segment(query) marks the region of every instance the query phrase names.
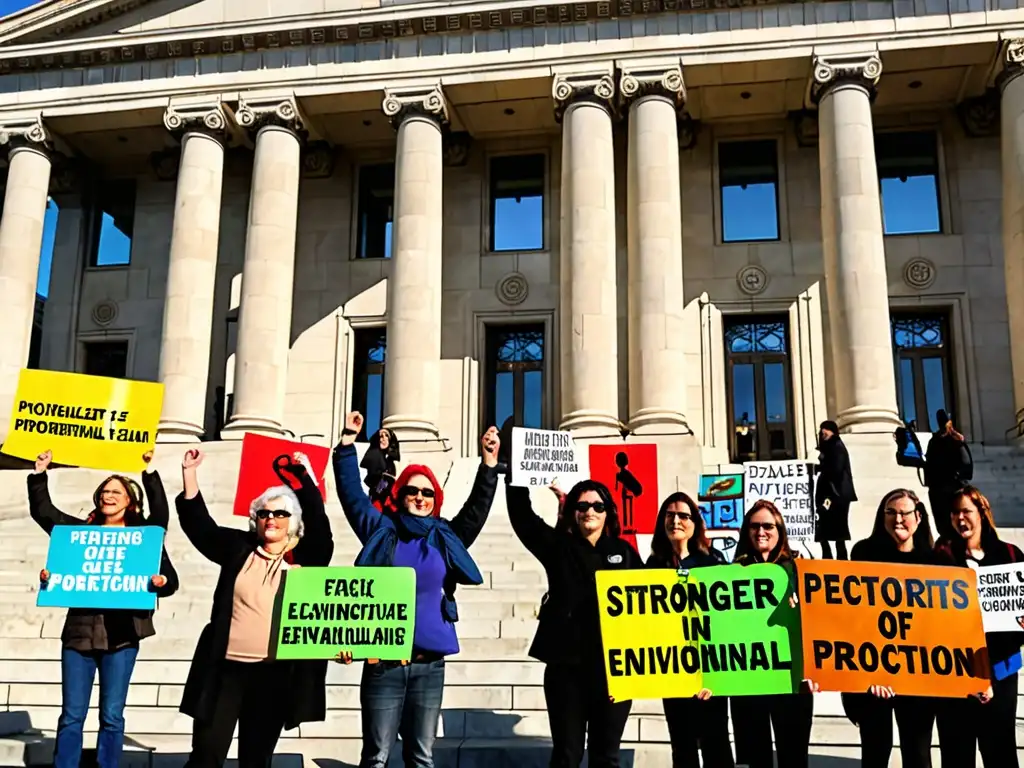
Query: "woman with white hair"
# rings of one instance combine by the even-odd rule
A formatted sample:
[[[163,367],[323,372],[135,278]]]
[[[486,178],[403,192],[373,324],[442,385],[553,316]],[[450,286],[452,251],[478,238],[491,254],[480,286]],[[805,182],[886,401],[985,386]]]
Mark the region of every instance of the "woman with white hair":
[[[194,719],[192,751],[186,766],[221,767],[227,758],[236,724],[238,728],[238,761],[240,768],[268,767],[282,730],[325,719],[326,661],[278,661],[270,659],[272,613],[282,573],[293,566],[328,566],[333,552],[333,538],[322,497],[304,454],[277,457],[273,468],[285,484],[269,488],[251,503],[248,531],[218,526],[210,515],[198,486],[197,469],[204,458],[200,450],[187,450],[182,462],[184,491],[175,500],[182,530],[203,556],[221,567],[213,598],[211,620],[200,635],[182,697],[180,711]]]

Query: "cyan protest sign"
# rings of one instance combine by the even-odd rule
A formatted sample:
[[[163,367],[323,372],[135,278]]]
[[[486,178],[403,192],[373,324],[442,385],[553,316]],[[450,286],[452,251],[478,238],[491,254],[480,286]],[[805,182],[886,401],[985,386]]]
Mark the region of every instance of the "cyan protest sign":
[[[51,533],[46,568],[50,575],[46,588],[39,591],[37,606],[44,607],[145,610],[155,610],[157,597],[150,585],[152,577],[159,573],[165,531],[157,526],[127,527],[79,526],[55,526]]]

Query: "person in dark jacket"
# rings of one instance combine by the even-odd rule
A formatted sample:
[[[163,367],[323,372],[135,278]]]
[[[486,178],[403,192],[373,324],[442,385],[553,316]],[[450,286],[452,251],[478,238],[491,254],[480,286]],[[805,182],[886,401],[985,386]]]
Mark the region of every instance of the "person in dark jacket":
[[[930,748],[937,703],[934,698],[902,695],[888,686],[872,685],[865,694],[843,694],[843,701],[848,717],[860,728],[862,764],[865,768],[884,768],[888,766],[893,743],[893,716],[898,729],[903,768],[931,768]],[[868,538],[857,542],[851,551],[851,560],[902,565],[933,565],[939,562],[933,550],[933,541],[927,511],[914,492],[906,489],[896,489],[884,495],[878,507],[872,532]]]
[[[460,651],[455,625],[459,619],[454,594],[457,584],[481,584],[483,579],[468,551],[487,520],[497,486],[498,429],[491,427],[481,439],[482,461],[469,496],[459,513],[450,522],[440,517],[445,493],[431,470],[423,465],[409,465],[402,471],[382,512],[372,505],[360,484],[354,441],[364,421],[359,413],[349,413],[333,461],[336,484],[343,511],[362,546],[355,565],[412,567],[416,572],[416,604],[412,659],[407,662],[368,661],[364,664],[360,689],[363,735],[360,768],[384,768],[397,735],[402,735],[403,758],[407,768],[433,768],[432,754],[442,702],[445,673],[445,657]]]
[[[97,741],[97,761],[100,768],[115,768],[119,765],[124,743],[124,710],[140,641],[155,634],[152,611],[69,609],[61,637],[62,708],[56,731],[54,759],[54,768],[78,768],[83,746],[83,730],[95,677],[99,675],[99,709],[100,729]],[[47,450],[35,460],[35,470],[27,479],[30,516],[49,535],[57,525],[137,526],[154,525],[167,529],[169,518],[167,499],[158,472],[147,468],[142,476],[144,495],[135,481],[120,475],[111,476],[97,487],[92,500],[93,510],[85,520],[64,514],[53,505],[49,492],[47,472],[53,453]],[[160,598],[172,596],[179,587],[178,576],[165,550],[161,553],[160,573],[151,578],[151,588]],[[44,569],[40,574],[41,589],[49,582],[50,574]],[[153,454],[148,451],[143,457],[148,466]],[[149,499],[149,515],[145,509],[145,498]]]
[[[773,768],[773,733],[779,768],[807,768],[813,713],[813,683],[804,680],[800,693],[750,696],[734,696],[730,700],[738,763],[753,768]],[[742,523],[734,563],[743,566],[767,563],[790,566],[798,556],[790,549],[784,518],[773,502],[762,499],[755,502],[747,512]],[[795,609],[796,601],[791,597],[790,604]]]
[[[698,749],[699,743],[704,765],[719,768],[732,768],[734,762],[728,728],[728,698],[713,697],[713,691],[705,688],[691,698],[667,698],[662,701],[670,738],[673,768],[699,768]],[[669,568],[681,570],[726,564],[724,556],[711,546],[706,533],[704,519],[692,498],[683,492],[676,492],[666,497],[660,508],[651,543],[651,554],[646,563],[649,568]]]
[[[830,543],[836,542],[836,558],[844,560],[848,558],[846,543],[850,539],[849,514],[851,503],[858,500],[853,482],[850,460],[847,449],[840,436],[837,424],[833,421],[824,421],[820,426],[818,442],[819,460],[817,467],[818,476],[815,491],[816,522],[815,539],[822,547],[822,557],[830,560],[833,556]]]
[[[943,768],[974,768],[979,748],[985,768],[1014,768],[1018,766],[1016,727],[1019,657],[1024,634],[1017,632],[995,632],[985,634],[991,665],[992,684],[986,691],[961,699],[946,699],[940,702],[938,727]],[[967,486],[954,493],[952,501],[951,527],[957,532],[954,537],[940,540],[935,549],[940,561],[958,567],[983,567],[1024,562],[1024,554],[1016,545],[1001,540],[997,533],[988,499],[975,487]]]
[[[240,768],[268,766],[282,731],[306,722],[325,720],[327,661],[271,661],[271,632],[273,608],[283,572],[292,566],[328,566],[335,547],[323,500],[304,454],[276,458],[273,467],[284,484],[267,489],[251,503],[248,530],[218,526],[211,516],[199,488],[197,472],[204,456],[197,448],[184,453],[182,467],[184,491],[175,499],[181,529],[201,554],[220,567],[209,622],[200,635],[183,692],[180,711],[194,719],[192,751],[186,765],[192,768],[220,768],[227,758],[236,724],[238,728],[238,761]]]
[[[391,493],[397,476],[397,462],[401,460],[399,440],[390,429],[382,428],[371,437],[370,445],[360,463],[361,467],[367,471],[365,481],[371,501],[381,509]]]
[[[595,577],[597,570],[643,568],[643,563],[633,547],[620,537],[621,529],[611,492],[601,483],[587,479],[573,486],[565,496],[563,511],[552,528],[533,511],[529,488],[507,485],[506,496],[509,518],[514,532],[529,552],[539,560],[547,573],[548,589],[538,614],[538,627],[528,655],[545,663],[544,691],[552,740],[551,768],[578,768],[583,758],[586,737],[590,768],[618,768],[620,744],[632,703],[610,701],[605,675]]]
[[[940,409],[936,413],[938,428],[932,435],[925,453],[925,465],[924,472],[930,508],[935,518],[937,532],[940,539],[952,537],[956,534],[951,524],[952,502],[954,494],[965,485],[967,479],[964,475],[972,462],[965,438],[954,428],[952,420],[946,412]]]

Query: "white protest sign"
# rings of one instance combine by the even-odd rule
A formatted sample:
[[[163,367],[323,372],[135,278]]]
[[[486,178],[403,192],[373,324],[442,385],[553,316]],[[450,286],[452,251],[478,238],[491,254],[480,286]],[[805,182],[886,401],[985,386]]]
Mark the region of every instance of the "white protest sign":
[[[744,464],[744,507],[746,511],[759,499],[765,499],[775,504],[785,520],[788,537],[792,544],[813,542],[815,521],[810,466],[807,462],[786,461],[748,462]]]
[[[985,633],[1024,631],[1024,563],[1011,563],[1005,565],[991,566],[976,568],[979,600],[982,609],[983,625]]]
[[[514,427],[512,432],[511,461],[511,485],[518,487],[547,487],[557,480],[560,487],[567,490],[585,477],[585,469],[581,464],[577,448],[570,432]]]

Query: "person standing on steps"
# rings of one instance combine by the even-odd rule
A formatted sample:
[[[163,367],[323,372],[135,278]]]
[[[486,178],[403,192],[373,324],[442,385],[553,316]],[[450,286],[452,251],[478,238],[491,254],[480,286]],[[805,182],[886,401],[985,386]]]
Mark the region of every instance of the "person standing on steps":
[[[322,497],[303,453],[277,457],[272,466],[283,484],[269,488],[251,502],[248,530],[218,526],[211,516],[199,487],[197,472],[205,457],[197,448],[186,451],[182,461],[183,492],[175,499],[181,529],[199,553],[220,567],[209,622],[200,634],[181,700],[180,712],[194,718],[192,748],[186,768],[219,768],[224,764],[238,725],[238,768],[268,768],[281,732],[304,723],[325,720],[327,661],[278,661],[269,659],[273,609],[283,571],[293,566],[329,566],[335,545]]]
[[[546,524],[533,510],[528,488],[510,486],[511,476],[506,476],[506,498],[510,522],[518,538],[544,567],[549,585],[538,614],[538,627],[528,655],[544,663],[544,691],[552,741],[550,768],[578,768],[584,756],[584,742],[588,738],[589,768],[617,768],[620,764],[620,743],[632,703],[611,701],[606,684],[595,580],[597,570],[641,568],[644,564],[632,546],[620,537],[621,529],[611,492],[604,484],[587,479],[569,489],[555,527]]]
[[[849,454],[840,436],[837,424],[833,421],[824,421],[820,426],[818,441],[819,461],[816,470],[818,474],[815,490],[816,523],[815,530],[815,540],[822,545],[822,558],[833,559],[830,543],[836,542],[836,559],[844,560],[848,558],[846,543],[850,538],[849,515],[851,503],[858,500],[853,482]]]
[[[734,760],[729,738],[729,698],[713,697],[713,691],[706,688],[690,698],[669,698],[662,700],[670,738],[673,768],[699,768],[698,744],[705,766],[718,768],[733,768]],[[650,568],[675,569],[681,573],[696,568],[727,564],[724,556],[712,546],[707,537],[704,520],[697,505],[690,496],[681,491],[668,496],[661,505],[651,543],[652,552],[645,565]]]
[[[936,522],[936,529],[939,540],[954,538],[958,535],[951,524],[952,503],[954,495],[973,477],[973,460],[965,437],[954,428],[952,419],[945,410],[940,409],[936,413],[938,428],[932,435],[925,452],[924,483],[928,491],[929,506]]]
[[[397,464],[401,459],[399,440],[390,429],[382,428],[370,438],[370,444],[359,466],[367,471],[365,481],[371,501],[381,510],[389,497],[397,476]]]
[[[482,461],[466,502],[451,521],[440,518],[445,493],[431,470],[426,465],[410,464],[400,474],[382,511],[374,506],[362,489],[354,442],[364,423],[361,413],[348,413],[339,446],[334,449],[333,464],[338,494],[344,513],[362,546],[355,565],[377,567],[412,567],[416,573],[416,598],[413,656],[407,663],[369,660],[364,664],[360,688],[362,723],[362,744],[360,768],[385,768],[397,735],[401,736],[405,768],[432,768],[434,744],[442,702],[445,673],[445,657],[459,652],[456,625],[458,613],[454,595],[457,584],[479,585],[484,581],[468,550],[486,523],[497,486],[497,469],[500,441],[497,427],[488,428],[481,440]],[[338,660],[351,663],[351,654]]]
[[[61,673],[62,705],[55,738],[54,768],[78,768],[83,748],[83,727],[87,714],[94,680],[98,671],[100,729],[97,740],[97,761],[100,768],[118,768],[123,750],[125,725],[124,710],[140,641],[155,634],[152,611],[69,609],[62,633]],[[92,498],[93,509],[85,520],[64,514],[53,505],[49,492],[47,471],[53,458],[51,450],[37,456],[34,471],[27,478],[30,517],[49,535],[57,525],[129,527],[154,525],[167,529],[169,517],[166,495],[158,473],[148,466],[153,456],[151,451],[143,455],[147,467],[142,476],[144,494],[136,482],[124,476],[112,475],[97,487]],[[161,554],[160,573],[151,578],[151,588],[160,599],[172,596],[179,587],[178,576],[165,550]],[[45,569],[40,572],[41,589],[49,582],[50,574]],[[149,515],[145,512],[144,498],[149,500]]]

